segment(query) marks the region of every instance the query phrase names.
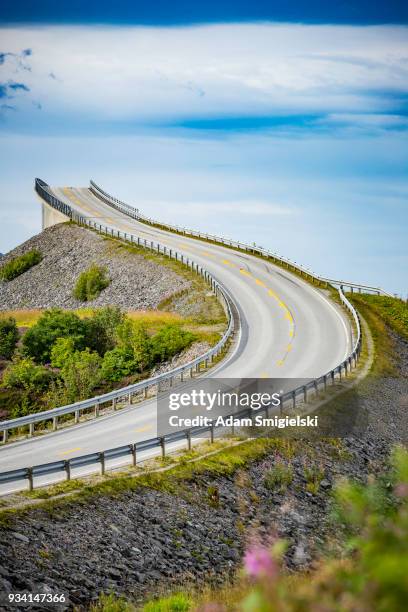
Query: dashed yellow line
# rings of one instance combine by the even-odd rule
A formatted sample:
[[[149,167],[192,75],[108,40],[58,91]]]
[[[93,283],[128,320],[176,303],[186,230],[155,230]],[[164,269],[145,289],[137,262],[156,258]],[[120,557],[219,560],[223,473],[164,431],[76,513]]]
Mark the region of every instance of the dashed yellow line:
[[[222,262],[225,265],[232,266],[230,267],[235,267],[235,264],[234,264],[230,261],[226,259],[223,259]]]
[[[240,273],[244,275],[245,276],[251,277],[252,276],[251,273],[246,270],[242,268],[240,268]]]
[[[152,425],[147,425],[135,429],[135,432],[140,433],[144,432],[149,431],[153,428]]]
[[[80,448],[82,447],[78,447],[64,451],[58,453],[58,455],[63,456],[76,452],[82,449]]]
[[[265,287],[266,289],[266,286],[264,282],[257,278],[255,280],[256,284],[262,287]]]

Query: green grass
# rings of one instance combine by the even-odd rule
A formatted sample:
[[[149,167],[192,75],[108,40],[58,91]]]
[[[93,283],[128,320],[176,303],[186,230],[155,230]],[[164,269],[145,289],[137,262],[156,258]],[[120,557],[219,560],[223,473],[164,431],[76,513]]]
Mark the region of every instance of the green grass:
[[[398,376],[398,371],[396,367],[396,363],[398,356],[395,352],[394,342],[390,334],[387,325],[395,331],[407,337],[408,329],[404,316],[407,306],[394,298],[386,298],[379,296],[348,294],[348,296],[354,305],[364,318],[369,326],[374,342],[375,356],[371,372],[375,376]]]
[[[43,256],[39,250],[34,249],[12,259],[0,267],[0,278],[7,281],[11,281],[42,261]]]
[[[356,304],[364,304],[381,317],[395,332],[408,339],[408,304],[400,299],[385,296],[369,295],[359,296],[361,295],[350,294],[350,295]]]
[[[167,597],[157,599],[149,602],[143,606],[142,611],[145,612],[188,612],[191,608],[193,604],[193,601],[189,595],[185,593],[176,593]]]
[[[278,462],[265,474],[264,481],[264,486],[268,489],[274,491],[284,492],[287,488],[293,481],[293,470],[291,466],[286,465],[282,462]]]

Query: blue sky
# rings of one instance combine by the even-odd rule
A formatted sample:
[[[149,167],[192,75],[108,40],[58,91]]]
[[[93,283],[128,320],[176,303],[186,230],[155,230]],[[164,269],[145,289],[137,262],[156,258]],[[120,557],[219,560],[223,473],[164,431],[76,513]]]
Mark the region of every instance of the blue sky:
[[[113,193],[158,218],[263,244],[310,267],[318,273],[379,285],[404,295],[408,292],[407,220],[408,46],[407,9],[402,3],[290,3],[175,3],[154,3],[115,3],[105,2],[35,3],[36,10],[6,1],[0,19],[0,145],[1,149],[0,252],[5,252],[40,229],[40,208],[31,189],[35,175],[52,184],[86,185],[91,177]]]

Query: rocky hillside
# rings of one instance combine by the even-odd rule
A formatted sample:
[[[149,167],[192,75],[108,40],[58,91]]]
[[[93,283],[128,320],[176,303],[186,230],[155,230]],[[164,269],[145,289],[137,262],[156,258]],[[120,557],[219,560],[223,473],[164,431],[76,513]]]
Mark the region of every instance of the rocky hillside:
[[[0,281],[0,310],[48,308],[52,307],[75,308],[85,305],[72,297],[72,291],[79,274],[93,263],[107,267],[111,282],[98,298],[86,305],[92,306],[117,305],[125,309],[134,310],[156,308],[160,302],[189,287],[189,281],[178,275],[172,270],[138,254],[132,253],[97,234],[83,228],[68,224],[60,224],[49,228],[25,242],[1,258],[2,265],[11,259],[35,248],[42,252],[43,261],[12,281]]]

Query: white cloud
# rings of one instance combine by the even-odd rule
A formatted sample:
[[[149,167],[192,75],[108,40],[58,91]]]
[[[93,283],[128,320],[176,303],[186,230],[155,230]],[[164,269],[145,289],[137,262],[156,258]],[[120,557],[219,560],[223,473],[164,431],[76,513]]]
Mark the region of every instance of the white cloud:
[[[361,27],[264,24],[260,25],[220,25],[178,28],[57,27],[53,26],[10,28],[0,29],[3,51],[18,53],[27,48],[32,49],[32,56],[27,59],[32,72],[25,70],[21,77],[32,90],[28,96],[20,95],[17,103],[21,106],[35,99],[49,115],[139,121],[196,116],[231,114],[243,115],[252,114],[324,112],[375,113],[392,109],[394,103],[391,96],[382,95],[383,91],[408,92],[408,28],[395,26]],[[1,68],[1,81],[17,80],[15,63],[5,61]]]

